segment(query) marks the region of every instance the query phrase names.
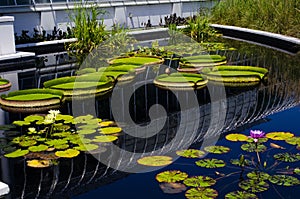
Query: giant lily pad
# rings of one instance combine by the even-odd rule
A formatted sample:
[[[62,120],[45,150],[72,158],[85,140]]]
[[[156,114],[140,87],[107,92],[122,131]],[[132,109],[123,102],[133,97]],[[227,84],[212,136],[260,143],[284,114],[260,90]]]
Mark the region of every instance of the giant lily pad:
[[[100,133],[107,135],[119,133],[122,131],[122,128],[118,127],[108,127],[104,128],[101,128]]]
[[[78,156],[80,152],[78,150],[74,149],[68,149],[64,151],[59,151],[55,152],[55,155],[59,157],[66,158],[72,158]]]
[[[230,148],[223,146],[208,146],[204,148],[204,150],[210,153],[219,154],[228,153],[230,150]]]
[[[250,193],[245,191],[233,191],[235,192],[231,192],[225,195],[225,199],[258,199],[258,198],[254,193]]]
[[[118,138],[119,137],[110,135],[107,135],[103,136],[95,136],[95,139],[91,140],[94,142],[112,142],[118,139]]]
[[[244,141],[248,140],[248,136],[247,136],[243,134],[239,134],[233,133],[235,134],[229,134],[224,137],[227,139],[227,140],[236,142],[237,141]]]
[[[8,158],[15,158],[24,156],[29,153],[29,150],[25,150],[17,149],[16,151],[3,155]]]
[[[185,197],[188,199],[213,199],[217,197],[218,196],[218,192],[215,190],[211,188],[208,188],[198,187],[196,188],[192,188],[188,190],[185,194]]]
[[[181,183],[176,183],[172,182],[170,183],[162,183],[159,185],[161,189],[164,193],[171,194],[175,194],[180,193],[186,190],[186,186],[185,185]]]
[[[184,180],[188,177],[188,174],[184,172],[177,170],[173,170],[171,171],[165,171],[160,173],[156,175],[156,180],[159,182],[169,182],[167,183],[174,182],[178,182]]]
[[[295,154],[284,152],[286,153],[278,153],[274,155],[274,158],[281,161],[286,162],[296,162],[300,160],[300,155],[299,153]]]
[[[214,185],[216,182],[216,180],[210,177],[206,176],[193,176],[195,177],[190,177],[186,179],[185,179],[183,183],[187,186],[194,187],[208,187]]]
[[[33,160],[27,160],[26,163],[27,161],[27,166],[35,168],[45,168],[51,166],[51,165],[49,160],[41,160],[35,159]]]
[[[247,174],[248,179],[249,178],[255,180],[261,181],[268,180],[270,176],[269,174],[259,171],[253,171]]]
[[[31,146],[27,149],[29,149],[29,151],[34,152],[38,152],[45,151],[49,148],[47,147],[49,146],[41,144],[37,146]]]
[[[254,192],[254,193],[258,192],[262,192],[268,190],[269,186],[269,184],[264,181],[259,181],[251,179],[246,179],[248,180],[244,180],[238,184],[240,188],[241,188],[246,191]]]
[[[254,143],[245,143],[247,144],[243,144],[241,147],[242,150],[249,152],[262,152],[266,150],[268,148],[264,145],[259,143],[257,145]]]
[[[225,167],[225,162],[223,160],[217,159],[211,158],[213,159],[202,159],[195,162],[197,166],[207,168],[216,168]]]
[[[299,185],[300,183],[300,182],[296,177],[285,175],[274,175],[269,178],[269,180],[270,182],[277,185],[288,186],[292,186]]]
[[[149,166],[164,166],[168,165],[172,163],[172,157],[166,156],[147,156],[142,158],[141,158],[137,160],[138,163],[142,165]]]
[[[204,156],[205,154],[205,152],[200,150],[194,149],[189,149],[185,150],[182,150],[176,151],[176,154],[182,157],[189,158],[200,158]]]
[[[266,137],[273,140],[286,140],[294,136],[295,135],[289,132],[270,132],[272,133],[268,133],[267,132]]]

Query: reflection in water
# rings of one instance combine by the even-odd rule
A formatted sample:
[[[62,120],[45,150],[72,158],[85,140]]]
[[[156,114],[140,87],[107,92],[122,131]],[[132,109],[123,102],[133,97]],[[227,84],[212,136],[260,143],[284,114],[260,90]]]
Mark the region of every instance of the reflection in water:
[[[230,51],[221,51],[217,53],[227,55],[231,64],[244,65],[254,65],[266,67],[270,70],[268,82],[259,86],[241,90],[230,88],[226,89],[227,98],[225,103],[222,99],[219,103],[227,106],[225,119],[221,128],[215,125],[211,105],[210,92],[219,92],[218,86],[214,86],[212,90],[206,89],[195,91],[200,106],[187,108],[188,121],[183,128],[185,132],[182,141],[190,140],[195,143],[202,142],[204,137],[219,137],[222,133],[257,122],[271,114],[291,108],[299,104],[299,90],[300,86],[299,77],[299,57],[293,57],[261,48],[251,46],[247,48],[243,47],[240,52]],[[72,195],[76,195],[106,184],[111,183],[128,175],[129,174],[112,169],[98,161],[91,154],[82,154],[78,157],[70,160],[61,160],[59,165],[44,169],[34,169],[26,167],[24,161],[16,160],[8,160],[10,177],[9,182],[12,192],[7,198],[65,198]],[[160,103],[169,114],[163,128],[150,129],[158,133],[148,138],[138,138],[131,135],[122,134],[115,144],[124,150],[141,154],[159,149],[162,155],[174,153],[182,143],[173,143],[167,146],[176,135],[182,114],[176,98],[180,91],[173,93],[169,91],[159,89],[150,83],[158,73],[150,68],[145,72],[137,77],[139,81],[134,85],[137,89],[130,101],[130,114],[134,121],[145,126],[149,120],[148,112],[151,105]],[[114,119],[110,109],[102,109],[110,106],[109,98],[96,100],[97,113],[100,118]],[[119,162],[109,162],[121,168],[135,167],[137,158],[134,154],[129,159],[121,154],[119,156]],[[97,157],[110,157],[111,143],[102,147],[102,151],[95,152]],[[199,127],[196,131],[192,131],[193,127],[193,113],[197,108],[200,112]],[[126,115],[124,110],[119,110],[125,121]],[[63,111],[67,112],[72,110],[68,104]],[[126,92],[126,86],[117,88],[122,92]],[[189,93],[184,96],[187,104],[189,101]],[[82,107],[84,112],[88,104],[83,103]],[[122,127],[126,127],[126,123],[121,123]],[[123,99],[120,93],[120,104]],[[155,119],[159,121],[160,117]],[[134,132],[135,128],[130,130]]]

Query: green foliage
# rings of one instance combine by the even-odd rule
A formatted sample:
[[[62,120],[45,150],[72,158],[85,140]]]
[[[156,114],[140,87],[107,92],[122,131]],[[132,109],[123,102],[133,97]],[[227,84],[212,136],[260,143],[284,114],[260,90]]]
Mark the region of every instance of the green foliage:
[[[176,151],[176,154],[182,157],[189,158],[200,158],[204,156],[205,154],[205,152],[200,150],[194,149],[189,149],[185,150],[182,150]]]
[[[262,152],[266,150],[268,148],[264,145],[262,144],[250,143],[246,143],[248,144],[243,144],[241,147],[242,150],[249,152]]]
[[[248,137],[246,135],[242,134],[229,134],[224,137],[227,139],[227,140],[236,142],[237,141],[247,141],[248,139]]]
[[[156,175],[156,180],[159,182],[169,182],[167,183],[174,182],[178,182],[184,180],[188,177],[188,174],[187,173],[176,170],[171,170],[173,171],[165,171],[160,173]]]
[[[61,99],[63,95],[64,94],[60,91],[55,90],[51,89],[24,89],[26,90],[21,90],[9,92],[7,95],[2,95],[1,98],[8,100],[39,100],[46,99],[57,98]]]
[[[231,192],[225,195],[225,199],[258,199],[258,198],[255,194],[244,191],[233,191],[235,192]]]
[[[183,182],[186,186],[193,187],[208,187],[214,185],[216,182],[216,180],[210,177],[206,176],[193,176],[195,177],[190,177],[184,180]]]
[[[164,166],[168,165],[172,163],[172,157],[166,156],[147,156],[143,157],[137,160],[138,163],[142,165],[149,166],[156,166],[161,167],[159,166]]]
[[[246,179],[248,180],[244,180],[239,183],[239,187],[246,191],[254,192],[254,193],[258,192],[262,192],[268,190],[269,188],[269,184],[264,181],[259,181],[251,179]]]
[[[300,160],[300,155],[299,153],[295,154],[284,152],[286,153],[278,153],[274,155],[274,158],[281,161],[286,162],[296,162]]]
[[[212,158],[213,159],[202,159],[195,162],[197,166],[207,168],[218,168],[225,167],[225,163],[224,161],[220,159],[216,159]]]
[[[277,185],[288,186],[292,186],[299,185],[300,183],[300,182],[296,177],[285,175],[274,175],[269,178],[269,180],[270,182]]]
[[[230,148],[223,146],[208,146],[204,148],[204,150],[210,153],[219,154],[228,153],[230,150]]]
[[[10,153],[5,154],[4,156],[8,158],[14,158],[21,157],[29,153],[29,150],[27,150],[17,149],[17,150]]]
[[[249,173],[247,173],[247,177],[254,180],[261,181],[268,180],[270,177],[270,175],[266,173],[259,171],[253,171]]]
[[[218,192],[215,190],[211,188],[206,188],[198,187],[196,188],[192,188],[188,190],[185,194],[185,197],[188,199],[213,199],[217,197],[218,196]]]
[[[268,133],[267,132],[266,137],[273,140],[286,140],[293,137],[295,135],[289,132],[270,132],[272,133]]]

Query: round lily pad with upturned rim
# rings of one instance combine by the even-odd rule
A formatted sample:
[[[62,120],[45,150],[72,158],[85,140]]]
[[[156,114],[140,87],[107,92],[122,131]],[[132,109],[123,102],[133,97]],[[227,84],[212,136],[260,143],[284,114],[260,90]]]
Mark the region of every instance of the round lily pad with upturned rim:
[[[213,158],[211,159],[202,159],[195,162],[197,166],[207,168],[218,168],[225,167],[225,162],[222,160]]]
[[[205,149],[204,150],[210,153],[218,154],[222,154],[227,153],[230,151],[230,148],[223,146],[208,146],[203,148]]]
[[[210,188],[198,187],[196,188],[192,188],[186,191],[185,196],[188,199],[213,199],[217,197],[218,196],[218,192],[214,189]]]
[[[285,175],[274,175],[269,178],[269,180],[270,182],[277,185],[286,186],[295,186],[300,184],[300,182],[296,177]]]
[[[188,174],[184,172],[177,170],[173,170],[171,171],[165,171],[157,174],[156,176],[156,180],[159,182],[169,182],[167,183],[173,182],[177,182],[185,180],[188,176]]]
[[[216,182],[216,180],[210,177],[206,176],[192,176],[194,177],[190,177],[184,180],[183,182],[186,186],[193,187],[208,187],[214,185]]]
[[[237,141],[246,141],[248,140],[248,136],[247,136],[243,134],[232,133],[234,134],[229,134],[224,137],[227,139],[227,140],[236,142]]]
[[[151,65],[163,63],[163,59],[161,57],[155,56],[129,56],[125,57],[119,57],[111,59],[107,62],[112,65],[124,65],[128,64],[140,66],[147,65]]]
[[[259,181],[251,179],[247,179],[242,181],[238,184],[240,188],[241,188],[246,191],[249,191],[254,193],[261,192],[265,191],[269,189],[269,184],[267,182],[263,181]]]
[[[253,193],[248,192],[244,191],[234,191],[229,193],[228,192],[225,196],[225,199],[258,199],[258,197]]]
[[[0,78],[0,92],[3,92],[9,90],[11,88],[11,84],[9,80],[4,79]]]
[[[187,150],[182,150],[176,151],[176,154],[182,157],[189,158],[200,158],[204,156],[205,154],[205,152],[200,150],[194,149],[185,149]]]
[[[171,158],[173,157],[165,156],[147,156],[142,158],[141,158],[137,160],[138,163],[142,165],[149,166],[156,166],[160,167],[161,166],[165,166],[171,164],[173,159]]]

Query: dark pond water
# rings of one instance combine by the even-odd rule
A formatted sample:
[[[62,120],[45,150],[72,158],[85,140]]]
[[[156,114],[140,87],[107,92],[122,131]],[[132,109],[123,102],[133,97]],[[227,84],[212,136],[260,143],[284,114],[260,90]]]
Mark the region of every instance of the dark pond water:
[[[32,169],[25,166],[25,162],[21,159],[1,159],[2,180],[10,185],[11,193],[7,198],[72,198],[76,199],[93,198],[185,198],[184,192],[177,194],[164,194],[155,178],[158,173],[168,170],[182,170],[191,176],[204,175],[220,179],[211,188],[218,190],[219,194],[218,198],[224,198],[225,194],[237,190],[242,190],[238,186],[239,181],[246,178],[246,173],[254,169],[245,168],[245,172],[240,174],[241,168],[230,164],[231,159],[239,158],[241,154],[247,154],[246,158],[256,157],[254,153],[246,153],[240,149],[242,143],[228,141],[224,138],[227,134],[236,132],[249,135],[250,129],[258,129],[268,133],[275,131],[292,132],[298,137],[300,128],[298,124],[300,115],[299,96],[300,58],[255,45],[246,44],[242,42],[230,42],[230,46],[236,47],[239,51],[221,51],[217,53],[227,55],[231,64],[244,65],[255,65],[265,67],[269,69],[268,83],[255,87],[240,89],[226,89],[226,101],[218,101],[218,110],[212,108],[211,94],[222,94],[222,89],[217,86],[203,89],[195,92],[200,107],[188,107],[191,97],[195,93],[171,92],[157,88],[151,83],[153,78],[157,75],[157,71],[150,69],[138,76],[135,86],[138,88],[130,100],[129,104],[131,117],[136,123],[144,123],[150,120],[148,113],[151,105],[159,103],[163,106],[169,115],[162,128],[156,127],[153,131],[160,132],[146,139],[136,138],[130,135],[121,135],[116,144],[122,149],[140,154],[145,154],[154,150],[161,149],[160,155],[168,155],[174,153],[178,148],[178,143],[169,145],[176,136],[178,129],[183,130],[182,140],[192,142],[190,148],[197,149],[203,149],[203,138],[207,136],[218,142],[213,144],[226,146],[231,149],[229,153],[223,154],[209,154],[204,158],[214,158],[223,159],[228,166],[224,168],[210,169],[198,167],[194,162],[200,159],[179,158],[172,164],[154,171],[138,173],[128,173],[109,168],[88,154],[82,154],[78,157],[71,160],[62,160],[59,165],[44,169]],[[300,186],[285,187],[269,183],[269,189],[256,195],[260,198],[297,198],[300,192]],[[297,153],[297,148],[282,141],[267,141],[268,150],[260,155],[261,161],[268,160],[267,167],[271,166],[276,162],[270,159],[281,150],[269,147],[270,142],[280,145],[288,152]],[[106,119],[114,119],[110,110],[103,107],[110,107],[110,98],[104,98],[96,101],[96,113],[98,117]],[[122,105],[126,101],[123,94],[132,90],[124,85],[117,88],[118,90],[120,106],[119,111],[120,119],[126,121],[128,114]],[[262,169],[272,175],[300,166],[299,161],[294,163],[281,163],[269,169]],[[109,164],[117,167],[121,170],[127,167],[136,167],[136,158],[133,154],[132,157],[121,157],[120,164],[108,159]],[[179,112],[181,107],[176,99],[179,95],[184,98],[187,108],[185,113]],[[80,106],[82,112],[88,113],[89,101],[84,101]],[[104,157],[114,157],[110,152],[112,146],[108,144],[104,153]],[[24,75],[24,86],[37,83]],[[68,103],[61,111],[65,113],[70,113],[72,104]],[[193,108],[198,108],[200,115],[199,119],[193,117],[195,112]],[[9,115],[11,121],[23,115]],[[223,174],[236,173],[227,177],[222,177],[215,172]],[[215,120],[221,113],[224,117],[222,121]],[[188,120],[181,126],[183,114]],[[161,117],[157,117],[154,121],[159,121]]]

